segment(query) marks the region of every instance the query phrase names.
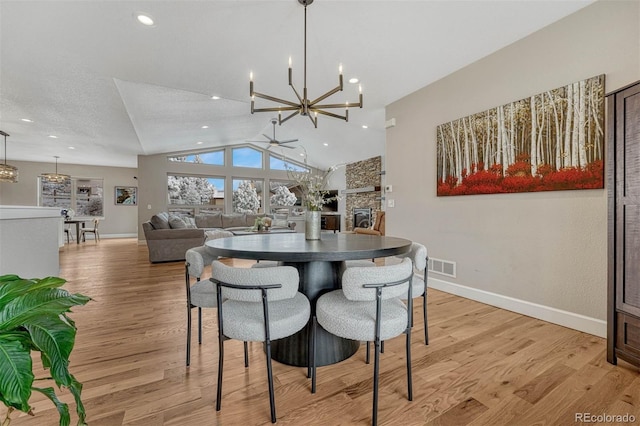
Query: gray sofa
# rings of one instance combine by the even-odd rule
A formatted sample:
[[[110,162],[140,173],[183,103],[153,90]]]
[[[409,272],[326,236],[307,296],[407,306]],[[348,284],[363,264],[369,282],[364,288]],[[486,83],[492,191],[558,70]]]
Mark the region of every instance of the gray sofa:
[[[257,218],[266,216],[272,218],[272,228],[286,227],[295,228],[295,222],[288,222],[285,216],[258,214],[223,214],[219,213],[207,214],[198,214],[193,218],[180,216],[163,212],[153,216],[149,221],[142,223],[144,233],[149,253],[149,259],[152,263],[184,260],[186,251],[191,248],[204,245],[205,239],[205,231],[212,230],[242,230],[254,225]]]

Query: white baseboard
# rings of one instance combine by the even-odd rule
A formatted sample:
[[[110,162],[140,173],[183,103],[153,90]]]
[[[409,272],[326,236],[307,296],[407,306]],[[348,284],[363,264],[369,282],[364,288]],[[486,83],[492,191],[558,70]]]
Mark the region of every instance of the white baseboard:
[[[580,331],[600,337],[606,338],[606,321],[530,302],[453,283],[435,278],[430,276],[428,280],[428,287],[497,307],[542,320]]]
[[[126,238],[133,238],[138,236],[137,233],[117,234],[104,234],[100,233],[100,239],[105,239]],[[87,234],[89,235],[85,235],[85,239],[88,240],[93,240],[95,235],[91,234]]]

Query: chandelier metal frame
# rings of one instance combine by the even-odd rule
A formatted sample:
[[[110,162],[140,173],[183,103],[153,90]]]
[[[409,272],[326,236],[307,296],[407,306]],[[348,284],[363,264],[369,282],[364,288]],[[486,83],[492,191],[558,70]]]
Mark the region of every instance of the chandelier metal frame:
[[[297,102],[287,100],[275,97],[254,91],[253,72],[250,73],[251,115],[255,112],[278,112],[278,124],[280,125],[296,115],[307,116],[317,129],[317,118],[319,114],[343,120],[348,123],[350,107],[363,108],[363,98],[361,86],[359,88],[359,98],[357,103],[348,102],[337,104],[320,104],[320,102],[338,92],[343,90],[343,85],[342,64],[339,68],[339,83],[337,87],[328,91],[319,97],[313,100],[309,100],[307,86],[307,6],[313,3],[313,0],[298,0],[299,3],[304,6],[304,61],[303,86],[302,97],[298,92],[292,82],[292,69],[291,58],[289,58],[288,79],[288,83],[296,96]],[[255,97],[281,104],[280,106],[274,107],[255,108]],[[325,110],[343,108],[345,109],[344,115],[338,114]],[[281,112],[293,111],[287,116],[283,120]]]
[[[17,183],[18,181],[18,169],[15,167],[7,164],[7,137],[11,135],[5,132],[0,130],[0,135],[4,136],[4,163],[0,165],[0,182]]]
[[[44,182],[55,183],[63,183],[66,181],[71,179],[71,175],[58,174],[58,160],[59,156],[54,156],[55,160],[55,173],[45,173],[41,174],[41,178]]]

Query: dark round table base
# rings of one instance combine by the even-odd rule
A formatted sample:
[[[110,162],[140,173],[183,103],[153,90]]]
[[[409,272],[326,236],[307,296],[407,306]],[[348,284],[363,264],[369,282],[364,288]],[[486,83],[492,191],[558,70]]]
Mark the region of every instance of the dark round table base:
[[[339,261],[333,262],[323,261],[313,261],[309,262],[284,262],[284,264],[296,267],[300,276],[299,290],[309,298],[313,315],[315,315],[315,307],[317,299],[324,293],[341,288],[340,279],[346,263]],[[316,365],[321,366],[337,363],[350,357],[358,350],[361,342],[343,338],[329,333],[318,325],[316,340]],[[292,336],[272,342],[272,358],[284,364],[298,366],[307,366],[309,350],[308,343],[308,337],[311,330],[311,320],[305,328]]]
[[[355,354],[360,346],[360,342],[348,339],[344,339],[329,333],[318,325],[316,339],[316,366],[323,366],[337,363],[346,359]],[[308,337],[311,330],[310,322],[307,326],[297,333],[289,337],[283,339],[272,341],[272,359],[288,365],[304,367],[308,366]]]

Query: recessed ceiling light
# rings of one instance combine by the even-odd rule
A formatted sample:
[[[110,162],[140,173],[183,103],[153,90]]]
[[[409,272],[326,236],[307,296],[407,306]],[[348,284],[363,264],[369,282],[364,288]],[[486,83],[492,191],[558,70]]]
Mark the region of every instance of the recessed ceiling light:
[[[214,95],[210,98],[214,100],[219,100],[220,98],[219,96],[215,95]]]
[[[349,79],[349,83],[354,84],[358,83],[359,81],[359,79],[355,77]]]
[[[326,143],[323,143],[324,146],[328,146],[330,144]]]
[[[301,153],[298,155],[303,156],[304,156],[304,153]]]
[[[364,129],[367,129],[369,127],[366,125],[362,125],[363,130]]]
[[[72,146],[69,146],[68,149],[73,150],[76,148]]]
[[[208,125],[204,125],[200,127],[203,129],[207,129],[210,127]]]
[[[21,121],[31,123],[33,123],[33,120],[26,118],[22,118]]]
[[[197,145],[200,145],[204,143],[201,141],[196,142]]]
[[[137,13],[136,15],[136,19],[142,24],[146,26],[153,26],[154,22],[153,18],[149,15],[144,13]]]
[[[49,135],[50,138],[57,139],[58,137],[54,135]]]

